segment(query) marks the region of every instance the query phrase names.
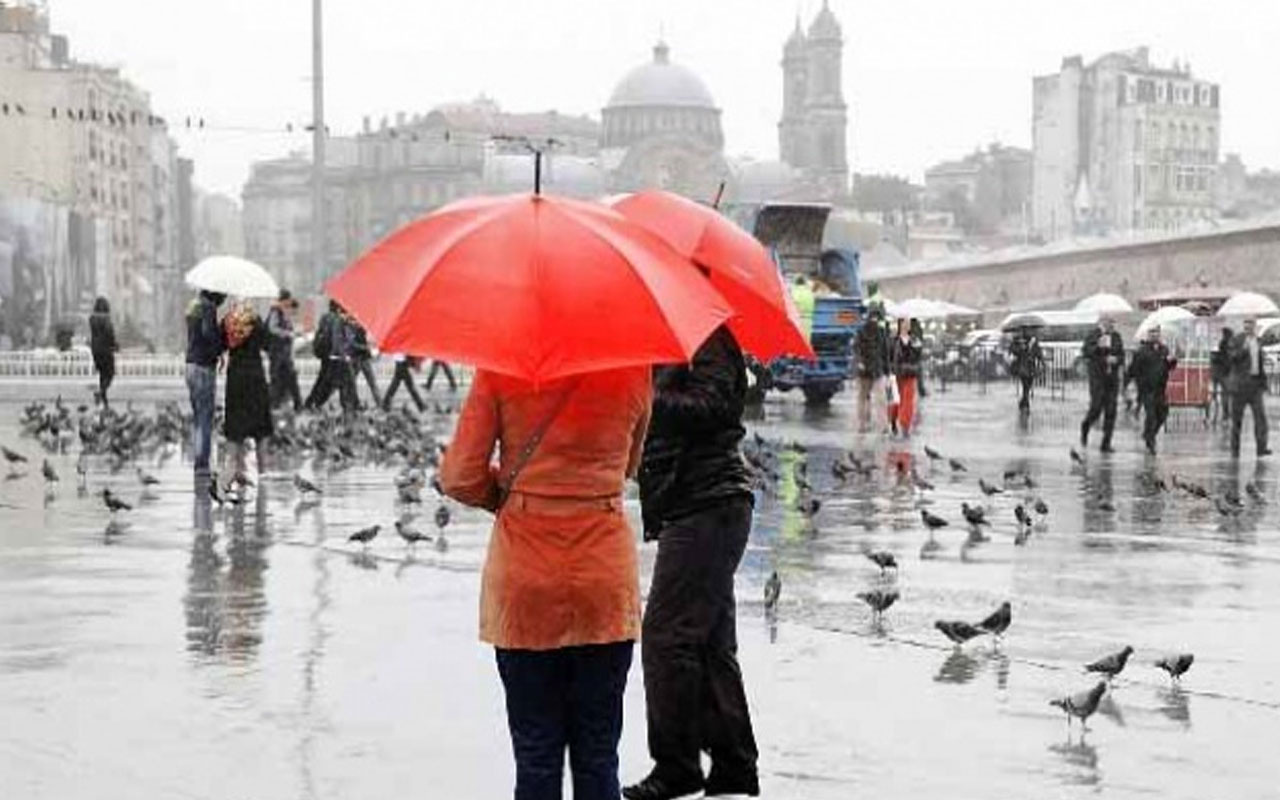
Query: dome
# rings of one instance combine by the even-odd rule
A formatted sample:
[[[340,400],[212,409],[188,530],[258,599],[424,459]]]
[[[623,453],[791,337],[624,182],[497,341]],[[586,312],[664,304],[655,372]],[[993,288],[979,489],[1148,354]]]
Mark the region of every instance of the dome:
[[[654,60],[632,70],[616,85],[606,108],[637,107],[688,107],[714,109],[715,104],[710,93],[700,78],[692,70],[669,61],[669,49],[665,43],[659,42],[654,48]]]

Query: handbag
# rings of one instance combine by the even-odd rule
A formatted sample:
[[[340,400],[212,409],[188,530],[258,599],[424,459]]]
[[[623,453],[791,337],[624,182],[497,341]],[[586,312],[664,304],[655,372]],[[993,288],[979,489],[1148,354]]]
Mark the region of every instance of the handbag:
[[[890,406],[894,406],[900,404],[900,396],[896,378],[894,375],[890,374],[885,378],[885,391],[886,403]]]
[[[578,386],[578,381],[574,380],[566,389],[534,430],[507,471],[498,481],[495,513],[502,508],[511,492],[517,477],[530,460],[553,423],[567,405],[570,398]]]

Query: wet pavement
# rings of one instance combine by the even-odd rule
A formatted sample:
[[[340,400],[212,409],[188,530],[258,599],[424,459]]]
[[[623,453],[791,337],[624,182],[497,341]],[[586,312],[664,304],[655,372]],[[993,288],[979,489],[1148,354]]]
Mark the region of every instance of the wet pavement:
[[[794,400],[771,402],[751,429],[765,437],[780,478],[760,494],[752,540],[739,579],[739,631],[767,798],[1032,798],[1053,797],[1280,798],[1280,643],[1280,465],[1226,459],[1223,437],[1180,410],[1156,460],[1143,455],[1131,422],[1122,422],[1114,456],[1090,450],[1082,467],[1069,458],[1080,402],[1042,402],[1025,425],[1014,420],[1012,395],[997,387],[985,395],[962,387],[925,399],[921,428],[910,442],[853,433],[848,400],[812,415]],[[85,496],[77,492],[74,454],[51,459],[62,478],[54,498],[44,501],[37,443],[17,436],[18,403],[0,403],[0,442],[32,456],[36,465],[0,485],[0,798],[336,798],[509,796],[513,771],[492,652],[475,641],[478,576],[487,536],[486,516],[454,507],[445,551],[426,544],[411,552],[387,531],[365,551],[345,541],[350,531],[397,516],[391,468],[362,467],[313,477],[326,488],[323,503],[300,505],[289,465],[267,475],[245,507],[223,511],[193,500],[191,470],[179,456],[147,466],[162,482],[145,494],[130,466],[115,474],[93,461]],[[1093,685],[1080,666],[1127,644],[1137,651],[1082,737],[1048,701]],[[1013,511],[1025,490],[983,498],[977,478],[1000,484],[1006,469],[1030,473],[1050,509],[1046,524],[1018,546]],[[1015,619],[1001,647],[984,637],[957,651],[932,627],[935,619],[979,620],[1008,599]],[[639,659],[628,686],[623,779],[637,779],[647,770]],[[1183,490],[1160,491],[1177,477],[1218,497],[1239,493],[1244,510],[1232,516]],[[891,583],[902,597],[876,624],[857,593]],[[1177,651],[1195,652],[1196,663],[1177,688],[1151,661]],[[967,532],[958,507],[984,501],[994,524],[981,538]],[[868,477],[835,478],[831,464],[846,450],[878,468]],[[763,581],[775,569],[784,581],[776,625],[765,621]],[[112,521],[93,492],[107,485],[137,507]],[[869,548],[890,550],[901,568],[885,577],[862,553]],[[823,505],[812,520],[797,510],[803,479]],[[923,456],[923,444],[964,461],[962,474]],[[951,522],[931,537],[920,524],[921,505]],[[901,463],[937,486],[921,494],[898,474]],[[432,530],[430,503],[416,525]]]

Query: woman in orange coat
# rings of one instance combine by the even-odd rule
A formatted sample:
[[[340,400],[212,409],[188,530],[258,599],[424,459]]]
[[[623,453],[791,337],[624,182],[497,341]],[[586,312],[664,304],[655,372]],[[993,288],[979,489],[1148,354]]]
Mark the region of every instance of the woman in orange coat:
[[[622,485],[638,468],[652,400],[650,370],[646,367],[596,373],[560,380],[536,390],[529,382],[481,371],[477,374],[439,473],[443,491],[460,502],[497,513],[482,577],[480,637],[495,647],[498,668],[503,684],[517,770],[516,799],[561,798],[564,755],[568,749],[576,800],[619,798],[617,747],[622,725],[622,698],[641,621],[636,539],[622,511]],[[545,431],[526,460],[523,455],[541,427]],[[496,447],[498,467],[491,466]]]

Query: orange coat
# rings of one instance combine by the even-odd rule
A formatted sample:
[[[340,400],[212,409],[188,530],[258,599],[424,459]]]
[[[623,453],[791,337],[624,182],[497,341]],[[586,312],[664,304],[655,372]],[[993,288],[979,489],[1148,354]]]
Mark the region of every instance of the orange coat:
[[[482,576],[480,638],[500,648],[537,650],[634,640],[639,636],[640,604],[636,538],[622,511],[623,482],[638,470],[652,398],[650,369],[630,368],[556,381],[536,392],[530,383],[492,373],[478,371],[438,475],[445,493],[464,504],[494,510],[497,502],[497,484],[569,385],[574,385],[572,394],[517,478],[510,497],[495,519]],[[496,446],[500,458],[496,469],[492,462]]]

